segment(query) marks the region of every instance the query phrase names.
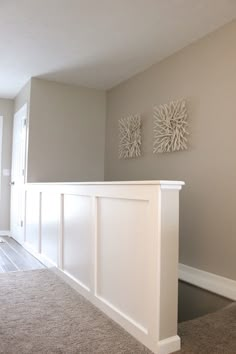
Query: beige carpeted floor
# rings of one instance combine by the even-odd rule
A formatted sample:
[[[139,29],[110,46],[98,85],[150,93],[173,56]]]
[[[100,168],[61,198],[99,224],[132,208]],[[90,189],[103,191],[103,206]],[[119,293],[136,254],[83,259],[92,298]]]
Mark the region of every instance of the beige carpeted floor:
[[[65,354],[150,354],[149,350],[144,347],[120,327],[98,310],[52,272],[46,269],[30,271],[0,274],[0,353],[5,354],[52,354],[56,353]],[[236,305],[234,304],[222,310],[195,320],[181,323],[178,330],[182,340],[182,350],[177,353],[188,354],[236,354]]]
[[[56,353],[65,354],[127,354],[135,353],[146,354],[151,352],[147,349],[121,328],[97,309],[51,271],[47,269],[22,272],[16,272],[0,274],[0,353],[5,354],[52,354]]]
[[[214,313],[212,313],[190,321],[182,322],[179,326],[179,333],[182,343],[182,350],[175,353],[188,354],[236,354],[236,303],[234,303]]]

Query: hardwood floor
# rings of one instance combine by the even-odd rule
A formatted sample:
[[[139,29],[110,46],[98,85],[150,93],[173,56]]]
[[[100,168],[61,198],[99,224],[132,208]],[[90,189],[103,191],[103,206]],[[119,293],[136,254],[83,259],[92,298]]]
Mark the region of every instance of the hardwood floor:
[[[15,271],[21,271],[39,269],[45,268],[45,266],[41,263],[29,253],[19,244],[12,238],[5,236],[0,236],[0,273],[10,272]]]

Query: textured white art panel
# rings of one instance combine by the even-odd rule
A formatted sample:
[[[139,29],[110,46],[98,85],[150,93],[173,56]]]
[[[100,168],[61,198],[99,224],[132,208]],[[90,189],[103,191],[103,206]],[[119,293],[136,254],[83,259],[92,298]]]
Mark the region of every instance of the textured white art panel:
[[[185,100],[176,100],[178,101],[173,101],[168,104],[161,105],[158,107],[154,107],[154,137],[153,152],[156,153],[170,152],[182,150],[187,150],[187,137],[188,133],[187,128],[188,125],[187,120],[187,109]]]
[[[120,159],[124,158],[124,159],[128,158],[139,157],[141,154],[141,116],[139,115],[133,115],[126,118],[123,118],[119,120],[119,157]]]

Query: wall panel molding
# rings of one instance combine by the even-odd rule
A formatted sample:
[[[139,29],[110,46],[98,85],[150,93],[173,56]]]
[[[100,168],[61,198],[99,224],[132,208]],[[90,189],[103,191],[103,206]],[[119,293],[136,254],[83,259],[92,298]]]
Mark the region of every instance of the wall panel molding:
[[[24,234],[23,246],[49,267],[54,267],[60,275],[72,283],[80,293],[155,353],[169,353],[181,345],[177,332],[178,264],[178,239],[179,195],[183,182],[167,181],[138,181],[134,182],[56,183],[25,184],[26,200]]]

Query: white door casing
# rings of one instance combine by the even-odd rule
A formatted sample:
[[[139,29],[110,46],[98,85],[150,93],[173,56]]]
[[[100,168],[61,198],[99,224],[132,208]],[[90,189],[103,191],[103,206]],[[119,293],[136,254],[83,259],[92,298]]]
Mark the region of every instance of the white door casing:
[[[23,243],[24,241],[24,209],[25,205],[24,188],[25,179],[26,163],[26,151],[27,129],[27,104],[25,104],[14,116],[13,134],[12,151],[12,159],[11,182],[11,234],[18,242]]]

